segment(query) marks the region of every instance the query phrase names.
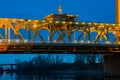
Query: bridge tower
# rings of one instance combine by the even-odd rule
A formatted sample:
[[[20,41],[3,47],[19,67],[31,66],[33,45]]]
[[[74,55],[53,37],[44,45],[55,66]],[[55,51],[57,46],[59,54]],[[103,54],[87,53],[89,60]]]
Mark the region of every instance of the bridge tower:
[[[114,76],[120,77],[120,54],[116,54],[112,53],[114,54],[109,54],[103,55],[104,59],[104,64],[105,76],[109,76],[108,77],[112,76],[116,77]],[[116,24],[118,24],[119,26],[120,22],[120,0],[116,0]]]
[[[58,13],[61,14],[62,14],[62,11],[61,0],[60,0],[58,9]]]
[[[120,24],[120,0],[116,0],[116,24]]]

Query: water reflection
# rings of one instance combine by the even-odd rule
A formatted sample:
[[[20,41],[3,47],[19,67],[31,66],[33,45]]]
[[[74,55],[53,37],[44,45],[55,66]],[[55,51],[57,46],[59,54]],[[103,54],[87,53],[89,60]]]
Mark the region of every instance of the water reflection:
[[[14,73],[8,73],[4,72],[3,74],[0,74],[0,80],[103,80],[104,79],[102,75],[98,75],[94,76],[83,74],[76,74],[72,75],[70,74],[71,75],[59,74],[51,74],[47,75],[43,74],[45,75],[41,74],[37,75],[38,74],[32,75],[22,75]]]
[[[3,72],[3,74],[0,74],[0,80],[17,80],[16,77],[17,75],[14,73],[9,73]]]

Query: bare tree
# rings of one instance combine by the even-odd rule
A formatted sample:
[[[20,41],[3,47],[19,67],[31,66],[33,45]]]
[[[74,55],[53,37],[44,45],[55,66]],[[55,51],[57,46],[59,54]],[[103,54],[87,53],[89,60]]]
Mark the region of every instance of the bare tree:
[[[95,54],[87,54],[86,57],[86,62],[90,64],[95,64],[96,62],[97,55]]]
[[[74,57],[74,63],[79,64],[84,64],[85,62],[85,56],[86,58],[85,54],[75,54]]]
[[[57,64],[65,62],[63,61],[64,59],[59,55],[49,55],[51,54],[47,55],[46,60],[47,58],[48,63],[53,64]]]

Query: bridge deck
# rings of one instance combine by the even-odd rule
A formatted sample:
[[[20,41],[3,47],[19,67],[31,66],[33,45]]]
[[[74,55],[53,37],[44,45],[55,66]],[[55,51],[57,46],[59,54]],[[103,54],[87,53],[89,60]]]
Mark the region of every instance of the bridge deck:
[[[0,53],[8,53],[6,54],[11,53],[18,53],[16,54],[23,53],[31,54],[34,53],[41,53],[39,54],[46,53],[92,53],[99,54],[103,54],[107,53],[105,54],[114,53],[120,53],[120,45],[116,44],[88,44],[72,43],[48,43],[44,44],[46,43],[32,44],[32,43],[30,44],[11,44],[7,45],[3,44],[5,45],[0,45]]]

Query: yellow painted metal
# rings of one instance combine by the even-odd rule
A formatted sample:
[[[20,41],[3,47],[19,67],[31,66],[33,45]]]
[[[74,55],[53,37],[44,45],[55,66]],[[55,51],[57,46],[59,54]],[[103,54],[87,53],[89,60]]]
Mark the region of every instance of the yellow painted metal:
[[[109,33],[113,33],[115,35],[115,39],[114,42],[120,44],[120,25],[116,24],[101,23],[89,22],[79,22],[75,20],[77,17],[76,15],[62,14],[51,14],[47,16],[42,20],[21,19],[7,18],[0,18],[0,29],[4,29],[5,35],[1,33],[0,34],[0,39],[1,37],[4,42],[4,39],[8,39],[9,42],[10,40],[10,29],[13,30],[14,34],[14,38],[16,41],[16,36],[18,36],[22,42],[27,42],[23,35],[25,35],[20,32],[20,28],[21,29],[27,30],[28,34],[28,39],[30,42],[30,35],[33,35],[32,38],[34,42],[36,36],[38,35],[38,36],[41,40],[45,42],[44,38],[43,38],[41,33],[39,33],[39,30],[46,30],[51,34],[47,37],[49,37],[50,42],[53,42],[55,33],[56,34],[57,32],[59,36],[58,37],[56,41],[59,43],[60,42],[65,41],[64,38],[66,37],[68,38],[68,42],[71,42],[72,40],[71,38],[75,31],[78,32],[82,32],[82,34],[78,35],[77,34],[78,38],[76,41],[80,41],[80,40],[83,34],[84,36],[83,42],[89,42],[90,40],[91,35],[89,35],[93,32],[96,32],[97,34],[93,40],[92,41],[92,42],[96,42],[100,40],[102,43],[103,38],[108,42],[109,42],[108,35]],[[117,18],[118,23],[120,22],[120,18]],[[30,30],[34,31],[32,32],[34,33],[30,33]],[[69,34],[68,35],[68,36],[65,35]],[[118,6],[117,9],[119,8]]]
[[[120,0],[116,0],[116,24],[120,24]]]
[[[62,14],[62,8],[59,4],[59,6],[58,10],[59,14]]]

